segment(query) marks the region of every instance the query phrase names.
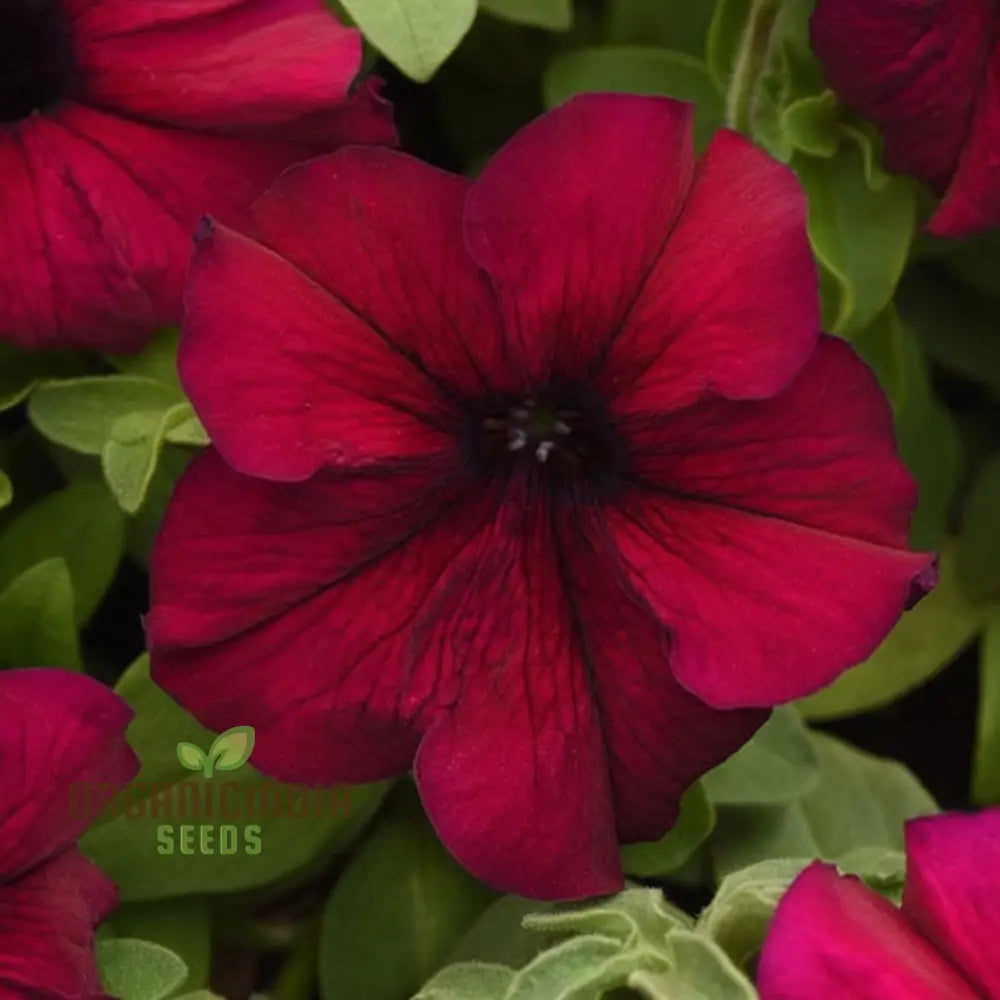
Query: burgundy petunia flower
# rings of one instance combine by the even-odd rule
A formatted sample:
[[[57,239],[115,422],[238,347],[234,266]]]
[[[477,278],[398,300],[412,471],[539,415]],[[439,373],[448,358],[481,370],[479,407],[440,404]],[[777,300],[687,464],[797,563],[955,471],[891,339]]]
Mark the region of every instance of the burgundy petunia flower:
[[[907,827],[907,877],[901,910],[893,906],[854,877],[840,877],[832,866],[816,863],[801,873],[779,905],[760,959],[758,981],[762,1000],[1000,1000],[1000,966],[995,957],[1000,934],[1000,808],[973,815],[945,815],[912,821]]]
[[[155,550],[149,634],[156,680],[211,727],[257,726],[255,762],[264,772],[306,782],[367,781],[412,767],[431,821],[457,858],[485,881],[528,896],[569,897],[612,891],[622,884],[617,842],[658,838],[673,821],[680,792],[750,736],[772,704],[813,691],[871,652],[902,613],[912,581],[930,562],[904,549],[915,486],[895,455],[890,414],[870,372],[843,343],[818,335],[817,284],[805,231],[805,201],[791,174],[736,134],[722,131],[699,164],[692,153],[691,107],[663,99],[603,95],[577,98],[518,133],[474,184],[389,150],[349,149],[289,171],[256,207],[257,240],[208,225],[190,273],[180,359],[182,378],[215,443],[179,483]]]
[[[929,225],[930,231],[943,236],[961,236],[1000,225],[1000,7],[995,0],[818,0],[812,22],[813,47],[822,61],[831,86],[854,109],[877,124],[884,135],[886,165],[895,172],[912,174],[945,198]]]
[[[361,61],[359,33],[339,25],[320,0],[0,0],[0,332],[0,338],[28,347],[76,346],[124,353],[140,347],[156,325],[179,321],[184,274],[190,257],[192,229],[206,211],[235,226],[249,225],[249,205],[290,164],[349,142],[392,142],[391,111],[370,86],[348,96]]]
[[[117,889],[75,846],[88,823],[87,810],[74,808],[74,796],[87,789],[124,785],[138,772],[138,761],[123,737],[132,712],[113,692],[84,676],[57,669],[0,670],[0,997],[39,1000],[86,1000],[103,995],[93,953],[94,928],[117,905]]]

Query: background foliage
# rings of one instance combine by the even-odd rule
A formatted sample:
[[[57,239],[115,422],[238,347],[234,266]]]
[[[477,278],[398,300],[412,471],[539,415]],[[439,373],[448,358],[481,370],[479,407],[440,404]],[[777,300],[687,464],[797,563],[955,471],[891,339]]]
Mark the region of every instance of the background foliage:
[[[821,269],[825,326],[850,341],[874,368],[892,403],[901,452],[922,487],[912,544],[941,551],[942,585],[898,626],[870,661],[799,705],[780,710],[752,743],[688,793],[679,825],[659,843],[626,848],[625,864],[637,887],[612,900],[561,910],[492,893],[458,868],[436,840],[407,781],[353,789],[350,814],[333,820],[268,820],[262,855],[204,858],[157,856],[151,821],[109,820],[89,832],[82,846],[121,886],[124,904],[103,931],[100,955],[109,990],[129,1000],[205,999],[210,988],[235,998],[261,988],[278,1000],[406,1000],[518,1000],[636,996],[675,1000],[753,998],[752,961],[779,894],[809,858],[834,860],[892,898],[900,890],[902,820],[942,806],[1000,803],[1000,236],[952,244],[920,235],[933,204],[918,184],[883,171],[878,135],[827,92],[808,43],[809,0],[699,0],[480,0],[343,0],[342,14],[360,25],[397,106],[405,148],[443,166],[472,174],[515,129],[572,94],[594,90],[662,94],[697,102],[698,144],[724,123],[740,128],[796,171],[810,199],[810,238]],[[129,737],[143,760],[142,779],[174,783],[191,778],[176,759],[178,740],[207,746],[213,737],[151,684],[142,654],[146,556],[174,481],[206,437],[175,376],[176,331],[164,330],[145,352],[129,358],[0,350],[0,667],[52,663],[113,682],[137,712]],[[871,755],[832,733],[911,766]],[[262,780],[248,767],[236,780]]]

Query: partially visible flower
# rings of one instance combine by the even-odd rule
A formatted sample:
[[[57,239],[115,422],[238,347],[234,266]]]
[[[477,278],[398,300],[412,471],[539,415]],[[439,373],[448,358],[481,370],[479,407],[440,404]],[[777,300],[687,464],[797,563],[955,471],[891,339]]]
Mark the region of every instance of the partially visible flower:
[[[117,352],[139,349],[156,325],[179,321],[181,291],[196,221],[208,211],[236,226],[249,224],[248,206],[287,166],[347,142],[392,142],[391,110],[370,87],[348,92],[361,64],[359,33],[341,26],[319,0],[1,0],[0,19],[0,338],[28,347],[74,346]]]
[[[84,676],[61,670],[29,669],[0,671],[0,995],[7,1000],[83,1000],[103,996],[94,956],[94,929],[117,903],[117,890],[75,846],[87,824],[86,809],[73,809],[73,796],[83,789],[121,787],[137,773],[139,763],[123,737],[132,712],[111,690]]]
[[[892,171],[914,175],[945,197],[928,229],[941,236],[961,236],[1000,225],[1000,13],[996,0],[818,0],[812,22],[813,47],[822,61],[831,86],[851,107],[878,125],[884,135],[886,164]]]
[[[673,823],[682,791],[751,735],[772,704],[811,692],[869,654],[897,620],[931,559],[905,550],[915,485],[896,455],[890,411],[871,373],[846,344],[820,335],[817,280],[805,229],[805,200],[792,174],[735,133],[721,131],[700,163],[694,157],[690,106],[659,99],[603,95],[575,99],[519,132],[473,183],[388,150],[350,149],[290,170],[257,206],[258,241],[208,224],[191,269],[179,363],[183,381],[216,446],[194,462],[176,490],[154,552],[149,634],[155,679],[211,727],[256,726],[255,763],[268,774],[306,782],[365,781],[413,768],[424,803],[444,843],[481,879],[526,896],[567,897],[612,892],[623,884],[617,840],[654,840]]]
[[[832,866],[816,862],[798,877],[777,908],[758,966],[758,984],[762,1000],[1000,1000],[1000,962],[996,959],[1000,933],[1000,808],[973,815],[944,815],[911,821],[906,828],[907,876],[901,910],[889,903],[854,877],[839,876]]]

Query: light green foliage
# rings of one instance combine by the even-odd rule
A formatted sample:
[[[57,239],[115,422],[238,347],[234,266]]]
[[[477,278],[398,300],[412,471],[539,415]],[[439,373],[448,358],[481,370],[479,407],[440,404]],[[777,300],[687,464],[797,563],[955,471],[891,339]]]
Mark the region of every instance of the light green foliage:
[[[415,793],[403,785],[327,899],[320,935],[320,978],[323,1000],[405,1000],[442,963],[470,923],[483,911],[494,895],[464,871],[443,848],[423,814]]]
[[[344,7],[369,41],[408,76],[419,81],[428,81],[458,45],[472,24],[477,12],[477,0],[343,0]]]

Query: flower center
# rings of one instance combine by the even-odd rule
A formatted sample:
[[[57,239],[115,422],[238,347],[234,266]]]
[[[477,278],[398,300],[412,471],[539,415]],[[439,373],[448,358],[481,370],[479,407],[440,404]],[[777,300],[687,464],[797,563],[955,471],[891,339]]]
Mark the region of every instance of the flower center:
[[[0,122],[19,121],[37,110],[45,110],[68,96],[72,92],[76,71],[69,27],[59,7],[59,0],[0,0]]]
[[[622,485],[627,469],[625,446],[601,403],[592,392],[577,386],[549,386],[536,394],[512,399],[492,400],[469,415],[466,452],[472,469],[482,474],[502,475],[517,469],[527,470],[532,481],[560,491],[568,489],[575,495],[595,500],[607,499]]]

